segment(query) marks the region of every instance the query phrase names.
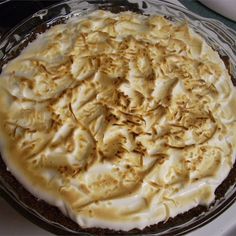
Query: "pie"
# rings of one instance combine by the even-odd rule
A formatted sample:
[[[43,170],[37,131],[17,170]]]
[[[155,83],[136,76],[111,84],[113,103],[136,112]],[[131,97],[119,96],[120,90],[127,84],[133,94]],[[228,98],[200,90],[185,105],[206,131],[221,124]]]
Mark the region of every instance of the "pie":
[[[167,221],[200,205],[208,206],[215,201],[215,191],[227,177],[235,162],[236,140],[236,92],[227,69],[219,54],[210,47],[203,38],[192,30],[187,23],[174,23],[161,16],[146,16],[128,12],[116,14],[100,10],[83,17],[73,17],[63,24],[56,25],[40,35],[22,51],[19,56],[4,65],[0,78],[1,82],[0,113],[0,140],[2,157],[11,173],[32,195],[58,208],[82,228],[96,228],[126,231],[134,229],[142,230],[151,225]]]

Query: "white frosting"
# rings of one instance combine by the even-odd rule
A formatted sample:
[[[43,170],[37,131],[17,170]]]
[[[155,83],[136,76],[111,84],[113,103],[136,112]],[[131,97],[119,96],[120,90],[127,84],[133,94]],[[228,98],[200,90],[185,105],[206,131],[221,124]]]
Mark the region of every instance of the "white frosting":
[[[85,17],[71,19],[65,24],[55,26],[41,35],[24,49],[20,55],[5,66],[1,75],[1,128],[1,151],[3,158],[12,174],[34,195],[58,207],[82,227],[97,227],[118,230],[142,229],[150,225],[167,220],[200,204],[209,205],[215,198],[214,191],[227,176],[235,160],[236,127],[235,120],[236,93],[224,64],[217,53],[210,48],[201,37],[197,35],[186,25],[174,25],[160,16],[147,17],[128,12],[117,14],[101,11],[97,11]]]

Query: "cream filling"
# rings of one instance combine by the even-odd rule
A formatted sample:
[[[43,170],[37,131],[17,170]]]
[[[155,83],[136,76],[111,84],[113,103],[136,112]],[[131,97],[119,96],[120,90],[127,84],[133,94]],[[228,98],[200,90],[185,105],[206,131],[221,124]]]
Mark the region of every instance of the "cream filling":
[[[208,46],[205,41],[186,25],[175,25],[159,16],[146,17],[129,12],[117,14],[101,11],[97,11],[83,18],[72,18],[65,24],[52,27],[27,46],[18,57],[4,66],[1,76],[1,115],[0,140],[2,156],[12,174],[34,195],[58,207],[82,227],[98,227],[119,230],[142,229],[150,225],[167,220],[200,204],[209,205],[215,198],[214,191],[227,176],[235,160],[235,107],[236,103],[235,92],[227,71],[219,55]]]

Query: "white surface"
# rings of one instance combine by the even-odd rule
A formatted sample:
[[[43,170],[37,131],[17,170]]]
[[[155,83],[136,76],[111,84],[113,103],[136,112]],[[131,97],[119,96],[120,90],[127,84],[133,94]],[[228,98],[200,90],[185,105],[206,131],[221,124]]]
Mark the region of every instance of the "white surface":
[[[232,20],[236,21],[236,0],[199,0],[201,3],[205,5],[211,9],[224,16]]]
[[[235,216],[236,210],[236,203],[233,204],[233,205],[222,214],[210,223],[203,227],[196,230],[191,233],[188,234],[188,236],[234,236],[236,235],[236,220]]]
[[[35,225],[22,216],[14,209],[4,200],[0,197],[0,236],[50,236],[54,235],[50,233],[49,233]]]

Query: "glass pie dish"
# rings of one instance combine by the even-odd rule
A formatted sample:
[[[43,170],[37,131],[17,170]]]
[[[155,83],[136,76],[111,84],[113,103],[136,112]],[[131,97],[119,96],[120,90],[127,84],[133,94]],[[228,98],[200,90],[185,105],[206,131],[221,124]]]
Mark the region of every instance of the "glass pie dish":
[[[163,1],[156,1],[152,0],[144,1],[133,0],[127,1],[123,0],[117,1],[95,1],[73,1],[63,2],[44,10],[39,11],[13,29],[1,39],[0,46],[0,59],[1,57],[0,67],[13,58],[18,55],[21,50],[40,33],[56,24],[62,23],[72,16],[83,16],[95,10],[100,9],[108,10],[115,12],[130,10],[141,14],[150,15],[154,14],[163,15],[170,20],[174,22],[181,22],[187,20],[192,28],[204,38],[214,49],[218,51],[227,64],[231,74],[233,82],[236,74],[236,51],[235,32],[231,30],[218,21],[202,18],[174,4]],[[8,171],[2,160],[0,160],[0,188],[8,201],[18,208],[32,220],[37,221],[41,226],[58,234],[66,234],[93,235],[92,229],[88,232],[82,229],[74,222],[65,216],[56,208],[34,197],[22,187],[22,186]],[[149,227],[140,233],[147,235],[184,234],[201,226],[209,222],[220,214],[226,209],[235,201],[236,195],[235,182],[236,184],[236,172],[234,167],[227,178],[216,191],[216,201],[208,207],[199,206],[187,212],[154,227]],[[132,235],[140,234],[139,230],[133,230],[126,233]],[[94,230],[95,235],[99,234],[99,229]],[[106,233],[112,234],[112,230]]]

